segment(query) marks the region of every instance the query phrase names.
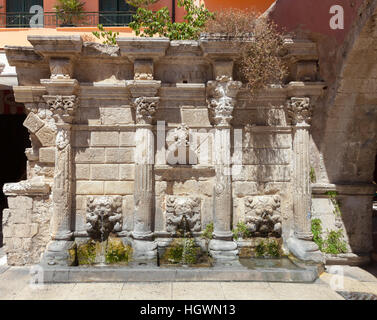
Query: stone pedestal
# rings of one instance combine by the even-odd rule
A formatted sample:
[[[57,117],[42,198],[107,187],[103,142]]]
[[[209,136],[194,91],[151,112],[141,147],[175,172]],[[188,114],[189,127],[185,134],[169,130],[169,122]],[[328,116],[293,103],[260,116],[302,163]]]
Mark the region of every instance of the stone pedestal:
[[[293,170],[294,192],[293,197],[294,219],[294,235],[288,241],[288,247],[291,252],[300,259],[320,262],[324,262],[324,256],[319,250],[318,246],[313,242],[313,236],[311,230],[311,200],[310,177],[309,144],[310,135],[309,135],[311,115],[311,107],[309,98],[291,98],[287,108],[288,114],[293,126]]]

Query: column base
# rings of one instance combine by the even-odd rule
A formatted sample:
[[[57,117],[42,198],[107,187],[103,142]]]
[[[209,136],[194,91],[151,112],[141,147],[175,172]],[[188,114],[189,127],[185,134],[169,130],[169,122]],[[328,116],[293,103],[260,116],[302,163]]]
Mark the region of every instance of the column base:
[[[141,232],[133,231],[132,234],[132,238],[136,240],[148,241],[152,241],[153,240],[154,234],[151,232]]]
[[[141,240],[134,240],[132,241],[132,245],[133,251],[132,260],[130,263],[131,266],[157,266],[157,242],[153,241]]]
[[[311,241],[298,239],[294,237],[290,237],[287,242],[289,251],[295,256],[299,259],[305,261],[312,261],[318,263],[325,263],[325,257],[323,253],[319,251],[318,245]]]
[[[69,232],[60,232],[53,236],[52,237],[53,240],[60,241],[68,241],[72,240],[73,236],[73,232],[67,231]]]
[[[217,240],[221,241],[221,240],[229,242],[229,241],[233,241],[233,233],[230,231],[218,232],[220,231],[215,231],[213,234],[214,239]]]
[[[52,240],[48,245],[44,254],[42,258],[41,265],[54,266],[71,266],[75,265],[76,261],[75,247],[76,245],[74,241],[56,240]]]
[[[215,261],[220,260],[225,261],[238,260],[238,251],[236,242],[223,240],[214,239],[210,241],[209,246],[209,252],[212,257]]]

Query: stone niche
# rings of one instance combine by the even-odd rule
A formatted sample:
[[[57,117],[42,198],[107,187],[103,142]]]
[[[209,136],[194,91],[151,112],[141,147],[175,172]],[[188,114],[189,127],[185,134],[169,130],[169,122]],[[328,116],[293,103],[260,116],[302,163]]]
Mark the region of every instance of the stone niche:
[[[27,181],[5,185],[4,190],[10,204],[4,215],[5,250],[10,264],[19,265],[42,262],[51,265],[69,265],[74,263],[67,251],[73,252],[82,238],[99,242],[111,235],[132,248],[134,261],[156,261],[158,248],[174,238],[184,222],[194,238],[198,239],[209,224],[213,223],[213,237],[207,249],[214,259],[233,258],[238,254],[237,244],[232,237],[232,228],[243,220],[255,236],[268,238],[280,236],[288,253],[292,248],[300,258],[309,259],[304,244],[312,243],[307,216],[310,201],[308,150],[310,131],[310,113],[324,86],[315,75],[303,78],[294,65],[317,59],[315,45],[306,40],[287,39],[287,60],[291,65],[292,81],[281,86],[275,86],[252,95],[243,83],[233,78],[237,49],[226,41],[204,36],[198,41],[170,41],[164,38],[118,38],[118,47],[83,42],[79,36],[28,36],[31,47],[6,47],[8,62],[17,68],[19,84],[14,90],[17,101],[25,104],[28,116],[24,124],[29,130],[32,147],[26,151],[28,162]]]

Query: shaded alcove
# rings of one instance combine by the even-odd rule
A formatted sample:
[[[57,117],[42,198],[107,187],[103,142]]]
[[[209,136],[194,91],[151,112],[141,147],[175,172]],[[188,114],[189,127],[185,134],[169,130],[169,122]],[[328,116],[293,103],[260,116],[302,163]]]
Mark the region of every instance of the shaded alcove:
[[[1,152],[0,163],[0,236],[0,248],[3,244],[2,225],[2,217],[3,211],[7,206],[7,200],[2,191],[4,183],[18,181],[26,179],[26,164],[27,160],[25,154],[25,149],[30,147],[29,135],[27,130],[23,125],[26,116],[23,114],[18,114],[14,115],[0,115],[0,148]]]

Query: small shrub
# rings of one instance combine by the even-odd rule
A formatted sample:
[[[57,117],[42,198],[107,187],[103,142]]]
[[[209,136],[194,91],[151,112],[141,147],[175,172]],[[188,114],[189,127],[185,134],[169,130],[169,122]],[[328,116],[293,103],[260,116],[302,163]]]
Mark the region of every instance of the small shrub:
[[[213,237],[214,225],[212,221],[211,223],[207,224],[204,231],[203,230],[202,238],[209,240],[211,240]]]
[[[251,236],[251,232],[248,229],[247,225],[243,222],[238,222],[237,226],[236,227],[233,231],[233,236],[235,240],[238,240],[238,238],[248,238]]]
[[[106,263],[110,264],[123,263],[128,263],[131,257],[132,249],[130,246],[124,246],[122,242],[120,241],[109,241],[108,246],[106,250],[106,255],[105,257]]]
[[[168,248],[165,254],[166,258],[170,263],[177,264],[196,264],[200,248],[197,247],[194,239],[190,238],[185,239],[175,240],[172,245],[172,246]]]
[[[266,245],[264,241],[263,240],[258,243],[258,244],[255,248],[255,253],[256,257],[264,257],[266,250]]]
[[[54,8],[56,12],[57,18],[61,21],[62,25],[72,25],[76,22],[77,22],[81,21],[84,17],[83,15],[85,2],[81,2],[80,0],[56,0],[58,1]]]
[[[322,234],[322,223],[320,219],[316,218],[317,219],[312,219],[311,225],[311,229],[313,234],[313,240],[318,246],[320,250],[325,253],[334,254],[347,253],[347,243],[343,239],[343,230],[334,231],[336,230],[327,230],[328,234],[324,240]]]
[[[118,35],[119,37],[119,32],[107,31],[104,28],[102,24],[98,24],[97,28],[99,29],[99,32],[97,31],[91,33],[97,38],[101,40],[103,44],[110,45],[117,45],[116,39]]]
[[[281,56],[284,48],[282,35],[277,30],[277,26],[272,22],[265,18],[261,18],[258,13],[250,10],[231,9],[227,9],[215,14],[215,19],[207,22],[204,30],[209,33],[224,33],[230,36],[242,38],[246,35],[252,34],[250,41],[237,41],[235,44],[239,50],[240,56],[236,64],[239,71],[242,81],[247,83],[252,93],[259,89],[267,88],[271,84],[281,84],[288,73],[288,70]]]

